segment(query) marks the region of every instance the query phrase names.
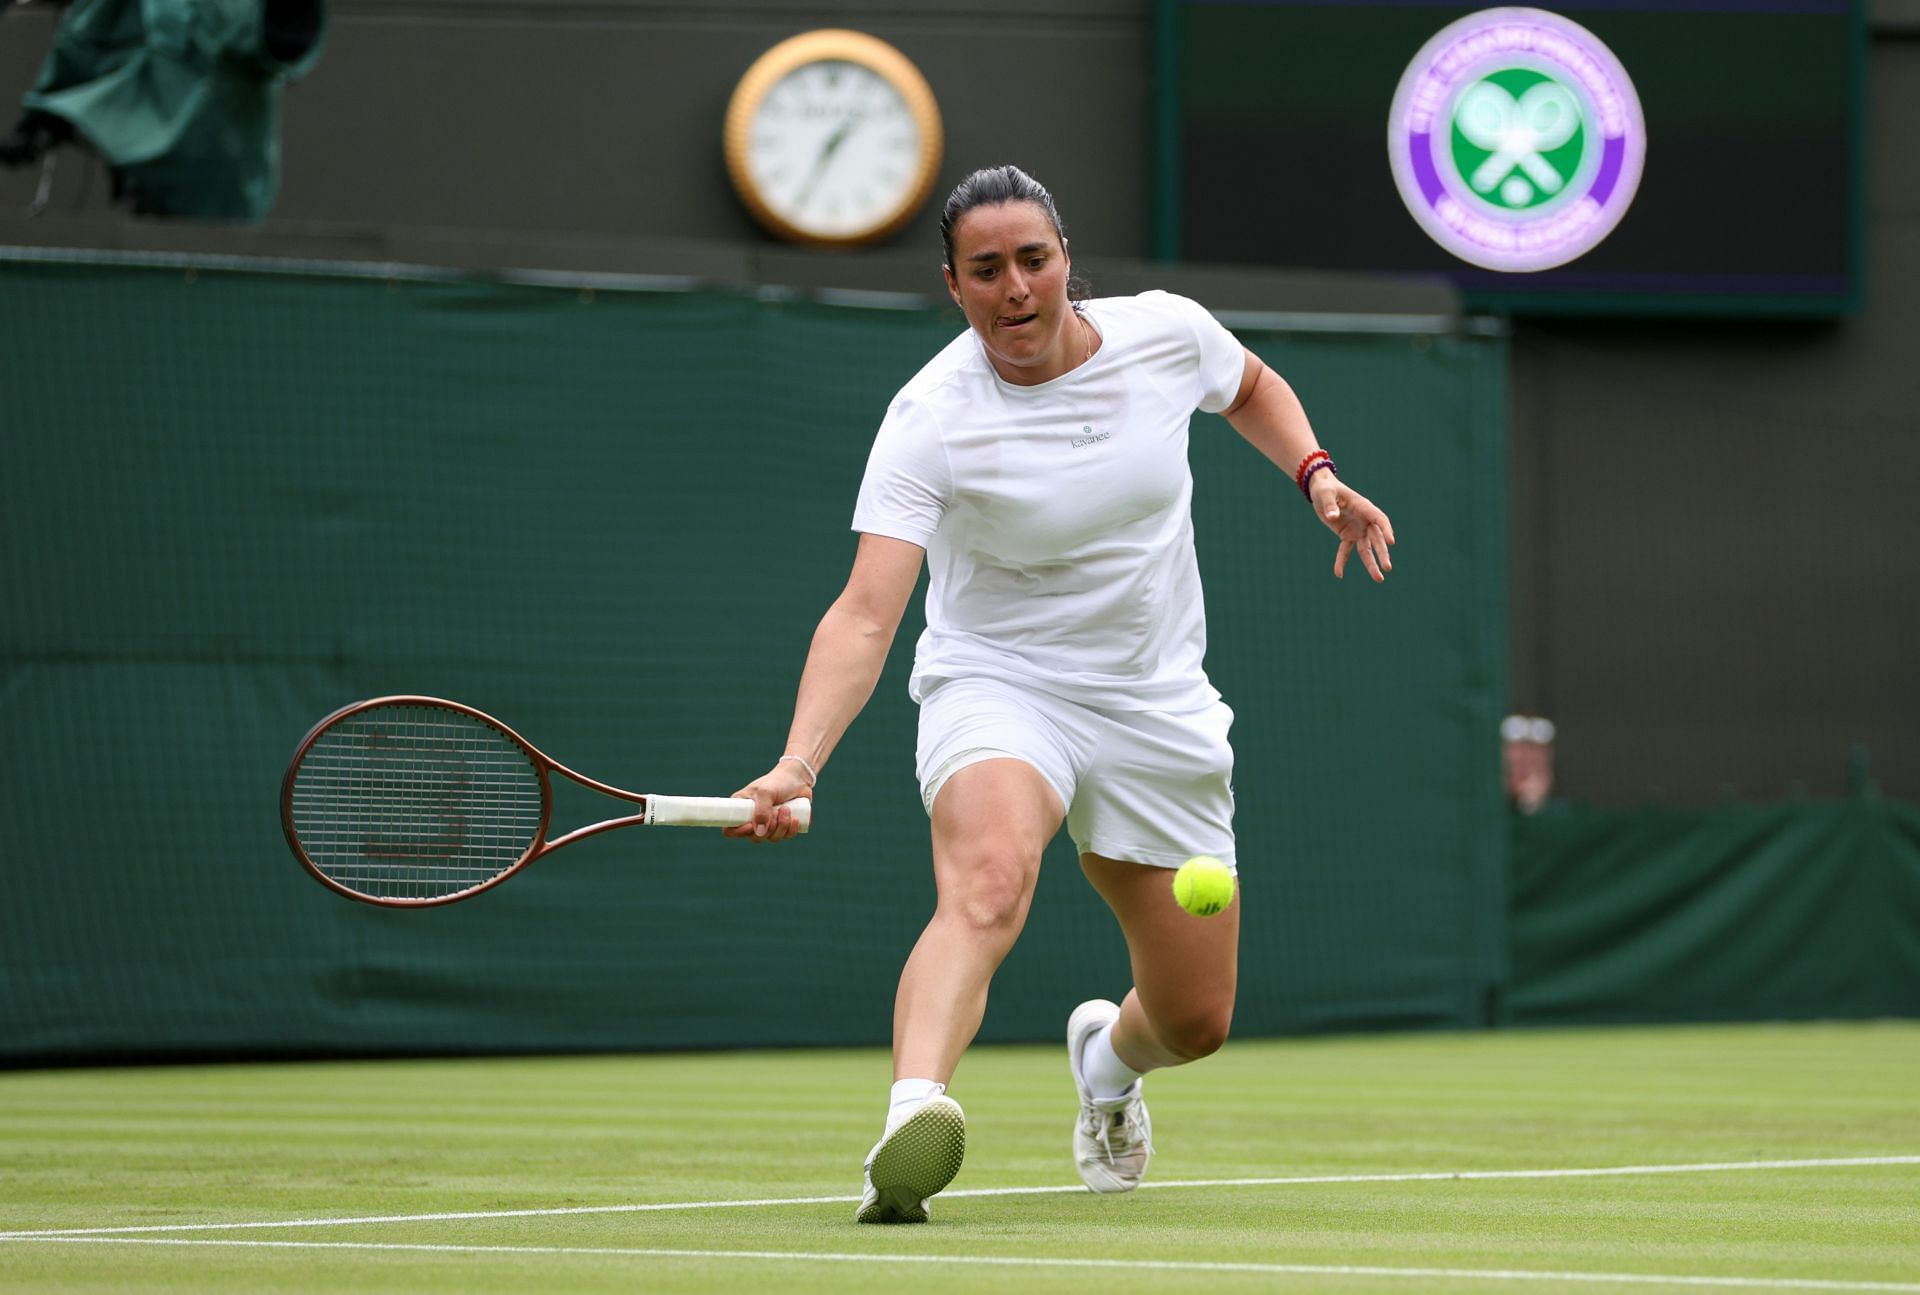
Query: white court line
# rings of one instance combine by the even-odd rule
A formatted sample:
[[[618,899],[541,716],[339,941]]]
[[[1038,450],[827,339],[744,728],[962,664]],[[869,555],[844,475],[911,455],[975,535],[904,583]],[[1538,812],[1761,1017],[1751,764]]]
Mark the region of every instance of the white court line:
[[[1253,1262],[1142,1260],[1044,1257],[712,1250],[661,1248],[526,1246],[108,1237],[56,1237],[41,1239],[55,1243],[427,1253],[672,1258],[867,1264],[927,1264],[962,1266],[1346,1277],[1350,1276],[1481,1281],[1533,1281],[1751,1289],[1920,1293],[1920,1283],[1753,1276],[1298,1264]]]
[[[668,1211],[858,1203],[862,1198],[857,1195],[620,1204],[613,1205],[280,1220],[29,1230],[0,1232],[0,1241],[48,1239],[218,1230],[267,1229],[655,1212]],[[1570,1178],[1809,1168],[1920,1165],[1920,1154],[1887,1156],[1495,1171],[1463,1171],[1159,1181],[1142,1183],[1141,1190],[1160,1189]],[[941,1199],[1087,1193],[1085,1185],[966,1189],[941,1193]]]

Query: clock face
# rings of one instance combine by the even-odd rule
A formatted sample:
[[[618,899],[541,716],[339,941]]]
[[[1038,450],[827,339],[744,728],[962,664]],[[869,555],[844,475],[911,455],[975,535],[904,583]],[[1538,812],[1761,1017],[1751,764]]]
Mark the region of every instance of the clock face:
[[[908,221],[928,196],[941,156],[940,119],[930,90],[919,73],[896,49],[859,32],[817,31],[785,41],[762,57],[742,80],[728,113],[725,144],[729,171],[748,208],[772,231],[791,240],[821,244],[853,244],[881,239]]]
[[[753,117],[746,164],[764,202],[778,215],[796,227],[827,238],[854,237],[890,222],[913,193],[919,173],[922,143],[913,115],[900,91],[872,69],[844,60],[824,60],[803,65],[775,83]]]

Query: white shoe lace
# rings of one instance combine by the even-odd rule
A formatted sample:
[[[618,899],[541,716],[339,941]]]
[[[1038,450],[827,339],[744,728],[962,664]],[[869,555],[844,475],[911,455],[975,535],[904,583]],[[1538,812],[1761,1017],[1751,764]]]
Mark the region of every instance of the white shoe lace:
[[[1123,1153],[1130,1153],[1143,1149],[1151,1155],[1150,1135],[1141,1127],[1143,1105],[1137,1093],[1119,1107],[1107,1108],[1091,1104],[1085,1108],[1086,1130],[1089,1136],[1097,1141],[1109,1165],[1116,1165],[1113,1133],[1116,1128],[1122,1131],[1120,1146]]]

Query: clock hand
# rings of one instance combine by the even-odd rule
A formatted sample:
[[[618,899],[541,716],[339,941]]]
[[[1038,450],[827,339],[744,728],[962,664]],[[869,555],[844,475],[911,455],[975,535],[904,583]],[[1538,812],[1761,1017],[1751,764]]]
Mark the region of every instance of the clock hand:
[[[795,209],[804,208],[832,158],[849,134],[862,119],[860,114],[854,113],[842,122],[828,138],[807,178],[794,199]]]

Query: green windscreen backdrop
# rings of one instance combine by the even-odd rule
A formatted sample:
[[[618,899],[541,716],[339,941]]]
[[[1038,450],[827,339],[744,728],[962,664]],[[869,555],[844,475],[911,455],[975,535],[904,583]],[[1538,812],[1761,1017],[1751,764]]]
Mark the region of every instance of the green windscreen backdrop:
[[[1841,801],[1614,810],[1573,807],[1515,821],[1512,890],[1511,1016],[1516,1023],[1591,1023],[1920,1015],[1920,806],[1885,801],[1868,793]]]
[[[610,1049],[885,1042],[897,970],[933,906],[926,822],[912,774],[916,710],[905,694],[917,599],[877,692],[823,775],[811,836],[761,849],[704,831],[632,829],[580,842],[472,902],[407,913],[354,904],[323,889],[295,865],[281,836],[277,802],[285,763],[312,722],[351,699],[405,691],[449,696],[491,712],[582,774],[641,791],[726,795],[779,755],[808,638],[847,575],[854,494],[887,399],[963,324],[955,311],[863,309],[728,293],[592,291],[444,277],[353,278],[196,268],[0,263],[0,752],[0,1055],[17,1059],[154,1054]],[[1390,582],[1330,578],[1334,546],[1290,484],[1216,417],[1196,416],[1192,452],[1215,681],[1232,705],[1246,925],[1238,1029],[1248,1033],[1484,1023],[1504,975],[1506,840],[1495,735],[1504,694],[1505,342],[1496,337],[1248,333],[1243,339],[1293,382],[1347,478],[1391,510],[1401,542]],[[1076,1001],[1127,989],[1126,951],[1063,839],[1054,843],[1026,933],[996,981],[983,1039],[1052,1040]],[[555,825],[588,823],[616,805],[563,787]]]

